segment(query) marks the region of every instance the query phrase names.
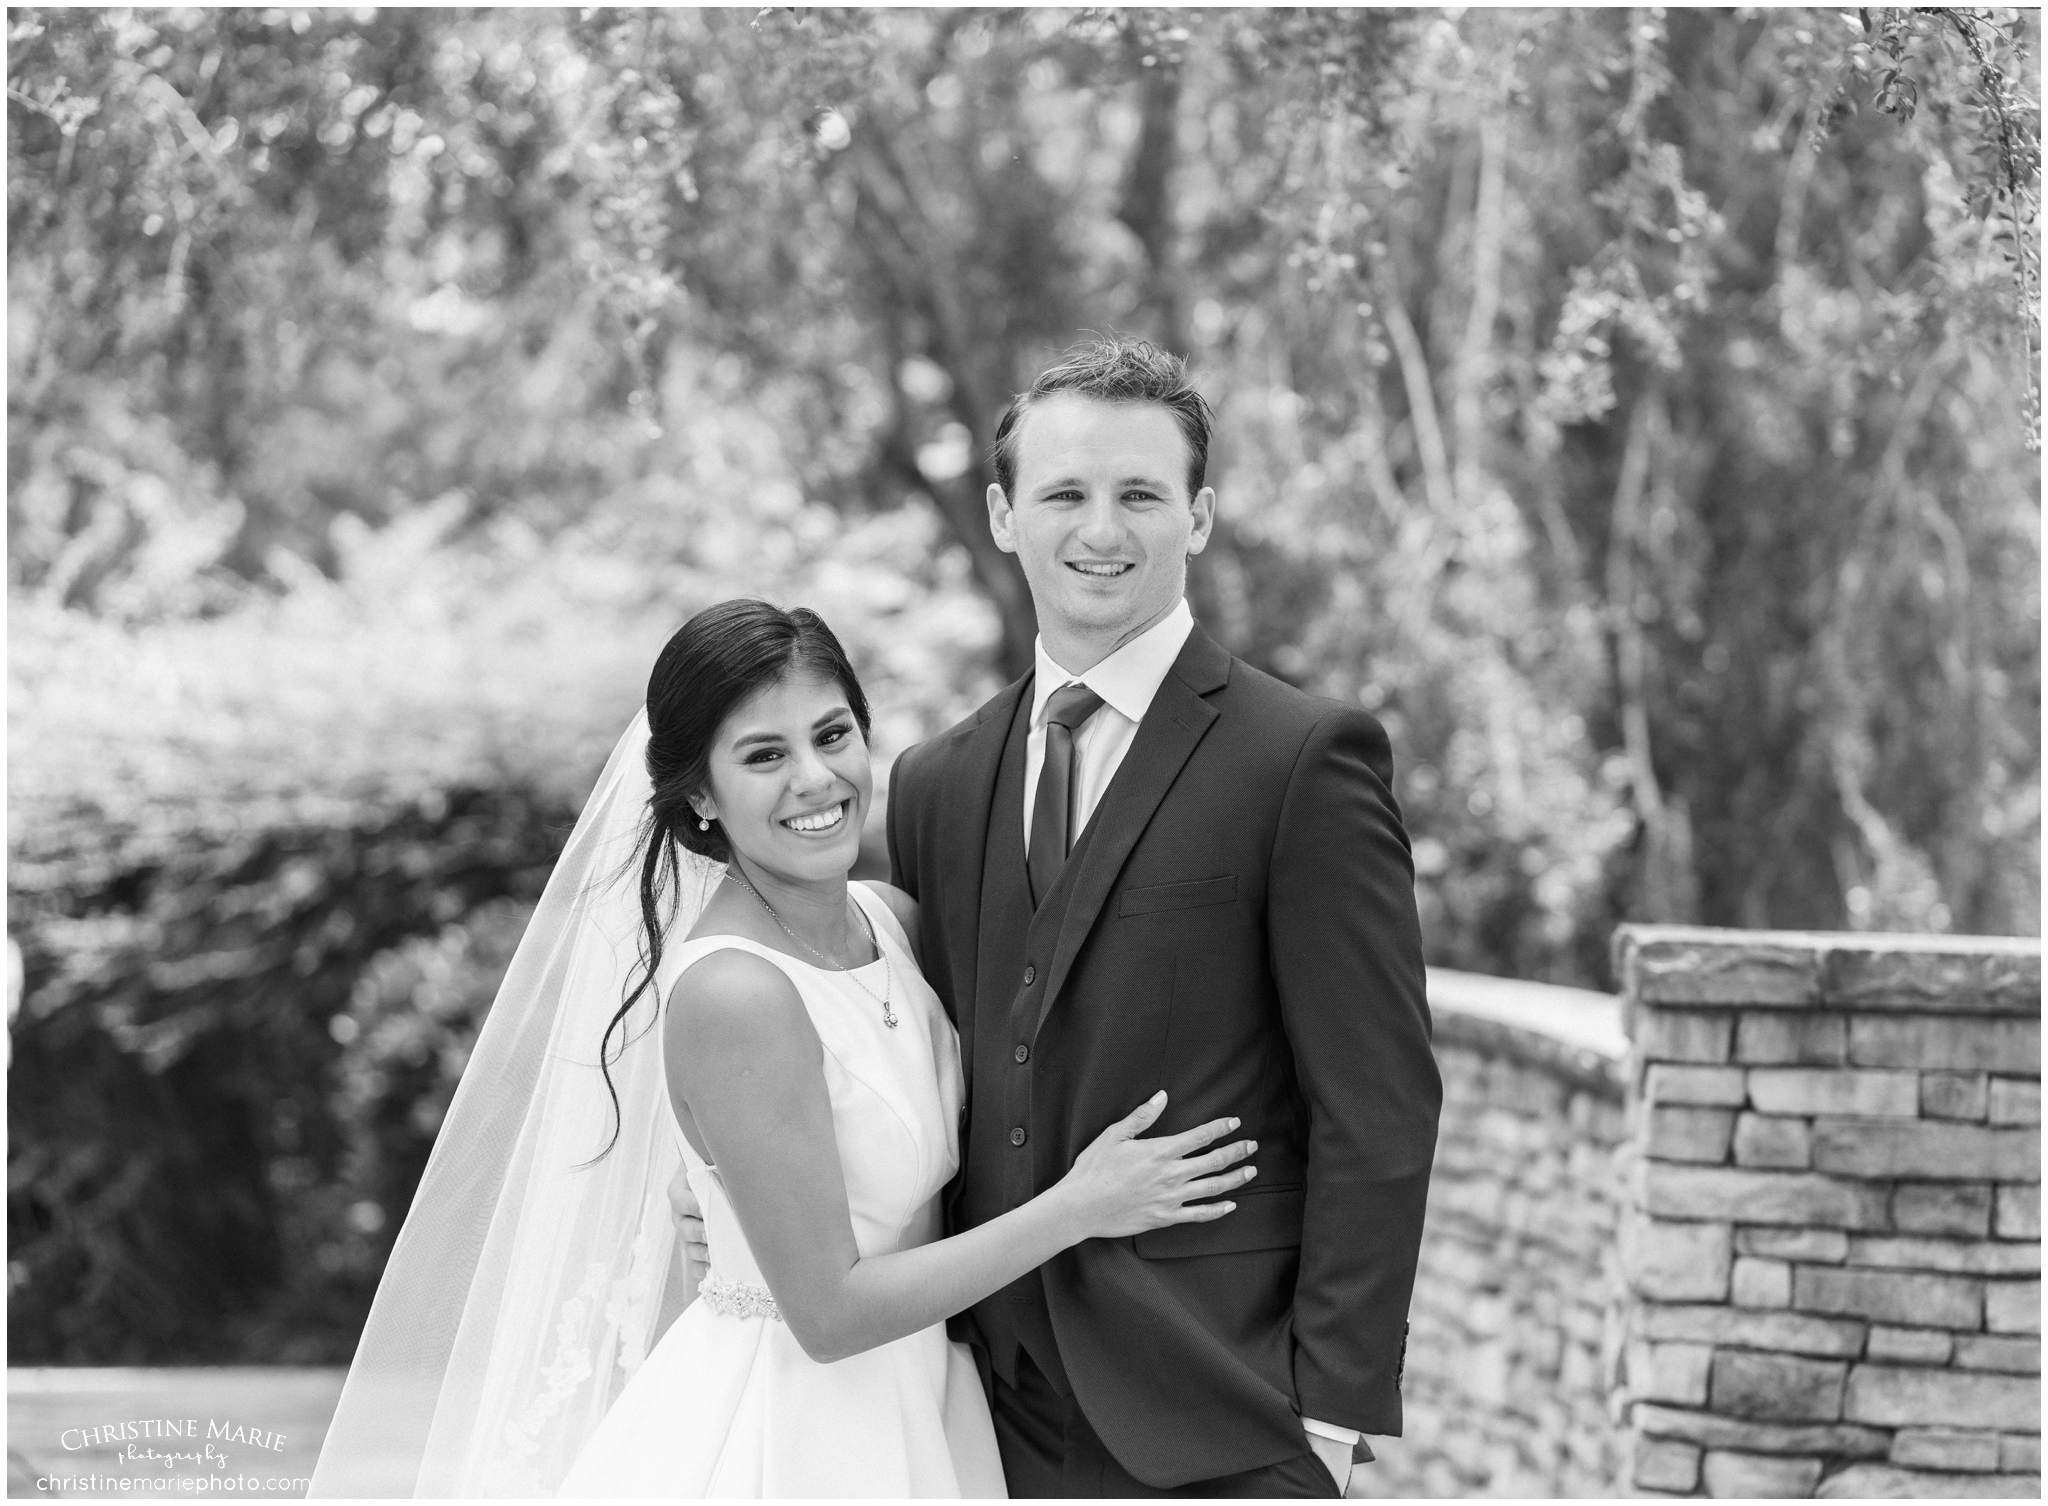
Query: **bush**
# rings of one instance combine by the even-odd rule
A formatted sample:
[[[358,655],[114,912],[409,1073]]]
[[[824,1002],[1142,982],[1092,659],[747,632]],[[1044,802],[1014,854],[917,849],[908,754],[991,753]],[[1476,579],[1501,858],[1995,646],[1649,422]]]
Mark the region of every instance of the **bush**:
[[[974,673],[994,630],[925,516],[906,512],[849,522],[802,502],[785,479],[732,472],[756,503],[700,489],[698,528],[674,489],[645,487],[549,539],[507,526],[453,543],[459,508],[427,509],[382,532],[340,529],[338,581],[302,570],[291,591],[208,619],[125,625],[32,600],[11,611],[10,927],[23,961],[23,1004],[13,1026],[8,1127],[11,1363],[329,1362],[347,1358],[469,1048],[532,904],[666,634],[694,608],[746,589],[815,606],[840,630],[876,704],[880,757],[936,730],[990,687]]]

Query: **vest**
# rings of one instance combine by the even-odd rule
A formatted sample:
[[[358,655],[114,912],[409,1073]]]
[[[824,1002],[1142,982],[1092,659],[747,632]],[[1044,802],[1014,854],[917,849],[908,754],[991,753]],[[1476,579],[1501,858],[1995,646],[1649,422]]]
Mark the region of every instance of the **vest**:
[[[1083,852],[1097,823],[1092,818],[1072,849],[1057,883],[1034,914],[1030,896],[1022,812],[1026,745],[1034,697],[1020,696],[1000,764],[985,850],[976,973],[972,1005],[976,1012],[969,1085],[962,1191],[956,1212],[957,1228],[975,1227],[1027,1202],[1066,1173],[1055,1125],[1034,1123],[1034,1109],[1047,1095],[1035,1090],[1041,1070],[1035,1039],[1046,977]],[[1041,1279],[1034,1271],[971,1308],[995,1373],[1014,1385],[1017,1349],[1023,1348],[1062,1395],[1070,1392],[1052,1329]]]

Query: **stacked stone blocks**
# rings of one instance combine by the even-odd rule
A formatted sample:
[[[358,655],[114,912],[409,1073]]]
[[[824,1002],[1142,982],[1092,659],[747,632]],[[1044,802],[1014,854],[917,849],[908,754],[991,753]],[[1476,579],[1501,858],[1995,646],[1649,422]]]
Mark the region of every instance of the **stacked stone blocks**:
[[[1434,1043],[1446,1090],[1406,1353],[1403,1437],[1379,1444],[1379,1461],[1353,1475],[1357,1496],[1611,1496],[1623,1463],[1609,1405],[1615,1358],[1616,1230],[1622,1191],[1619,1158],[1624,1131],[1621,1062],[1566,1048],[1544,1036],[1439,1009]]]
[[[2040,999],[2038,943],[1989,938],[1822,935],[1629,927],[1616,938],[1630,1026],[1628,1204],[1621,1226],[1625,1348],[1618,1412],[1628,1431],[1628,1489],[1646,1493],[1768,1496],[2039,1495]]]

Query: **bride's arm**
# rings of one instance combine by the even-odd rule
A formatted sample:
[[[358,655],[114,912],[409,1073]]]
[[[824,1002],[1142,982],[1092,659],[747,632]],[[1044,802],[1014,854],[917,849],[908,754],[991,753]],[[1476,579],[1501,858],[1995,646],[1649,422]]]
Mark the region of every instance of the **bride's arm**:
[[[772,964],[746,953],[724,950],[687,969],[671,995],[662,1038],[679,1116],[719,1175],[784,1319],[808,1355],[824,1362],[845,1358],[931,1326],[998,1290],[1084,1238],[1126,1235],[1179,1222],[1213,1220],[1229,1213],[1232,1203],[1182,1204],[1236,1189],[1252,1178],[1252,1168],[1232,1166],[1256,1147],[1247,1141],[1191,1157],[1190,1153],[1236,1128],[1238,1120],[1221,1120],[1175,1137],[1136,1139],[1157,1118],[1165,1099],[1159,1095],[1098,1138],[1060,1182],[1018,1209],[952,1238],[888,1255],[862,1258],[855,1243],[824,1073],[823,1049],[793,984]]]

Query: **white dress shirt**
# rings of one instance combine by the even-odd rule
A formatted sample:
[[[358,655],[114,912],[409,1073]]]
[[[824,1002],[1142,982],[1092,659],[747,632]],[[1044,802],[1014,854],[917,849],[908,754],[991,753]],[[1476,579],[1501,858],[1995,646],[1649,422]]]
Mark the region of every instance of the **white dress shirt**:
[[[1101,697],[1105,704],[1076,731],[1074,739],[1074,816],[1070,836],[1077,841],[1131,746],[1144,715],[1195,625],[1184,596],[1164,618],[1081,674],[1075,676],[1052,660],[1041,635],[1036,641],[1034,695],[1026,752],[1023,825],[1028,854],[1038,784],[1044,761],[1048,704],[1053,693],[1071,683],[1080,683]],[[1347,1445],[1357,1443],[1359,1432],[1304,1417],[1305,1430]]]
[[[1023,819],[1028,854],[1038,784],[1044,761],[1048,703],[1054,692],[1077,681],[1101,697],[1105,704],[1076,731],[1074,739],[1074,817],[1069,839],[1077,840],[1134,740],[1142,719],[1195,624],[1184,596],[1164,618],[1078,676],[1053,661],[1041,636],[1036,640],[1034,700],[1026,749]]]

